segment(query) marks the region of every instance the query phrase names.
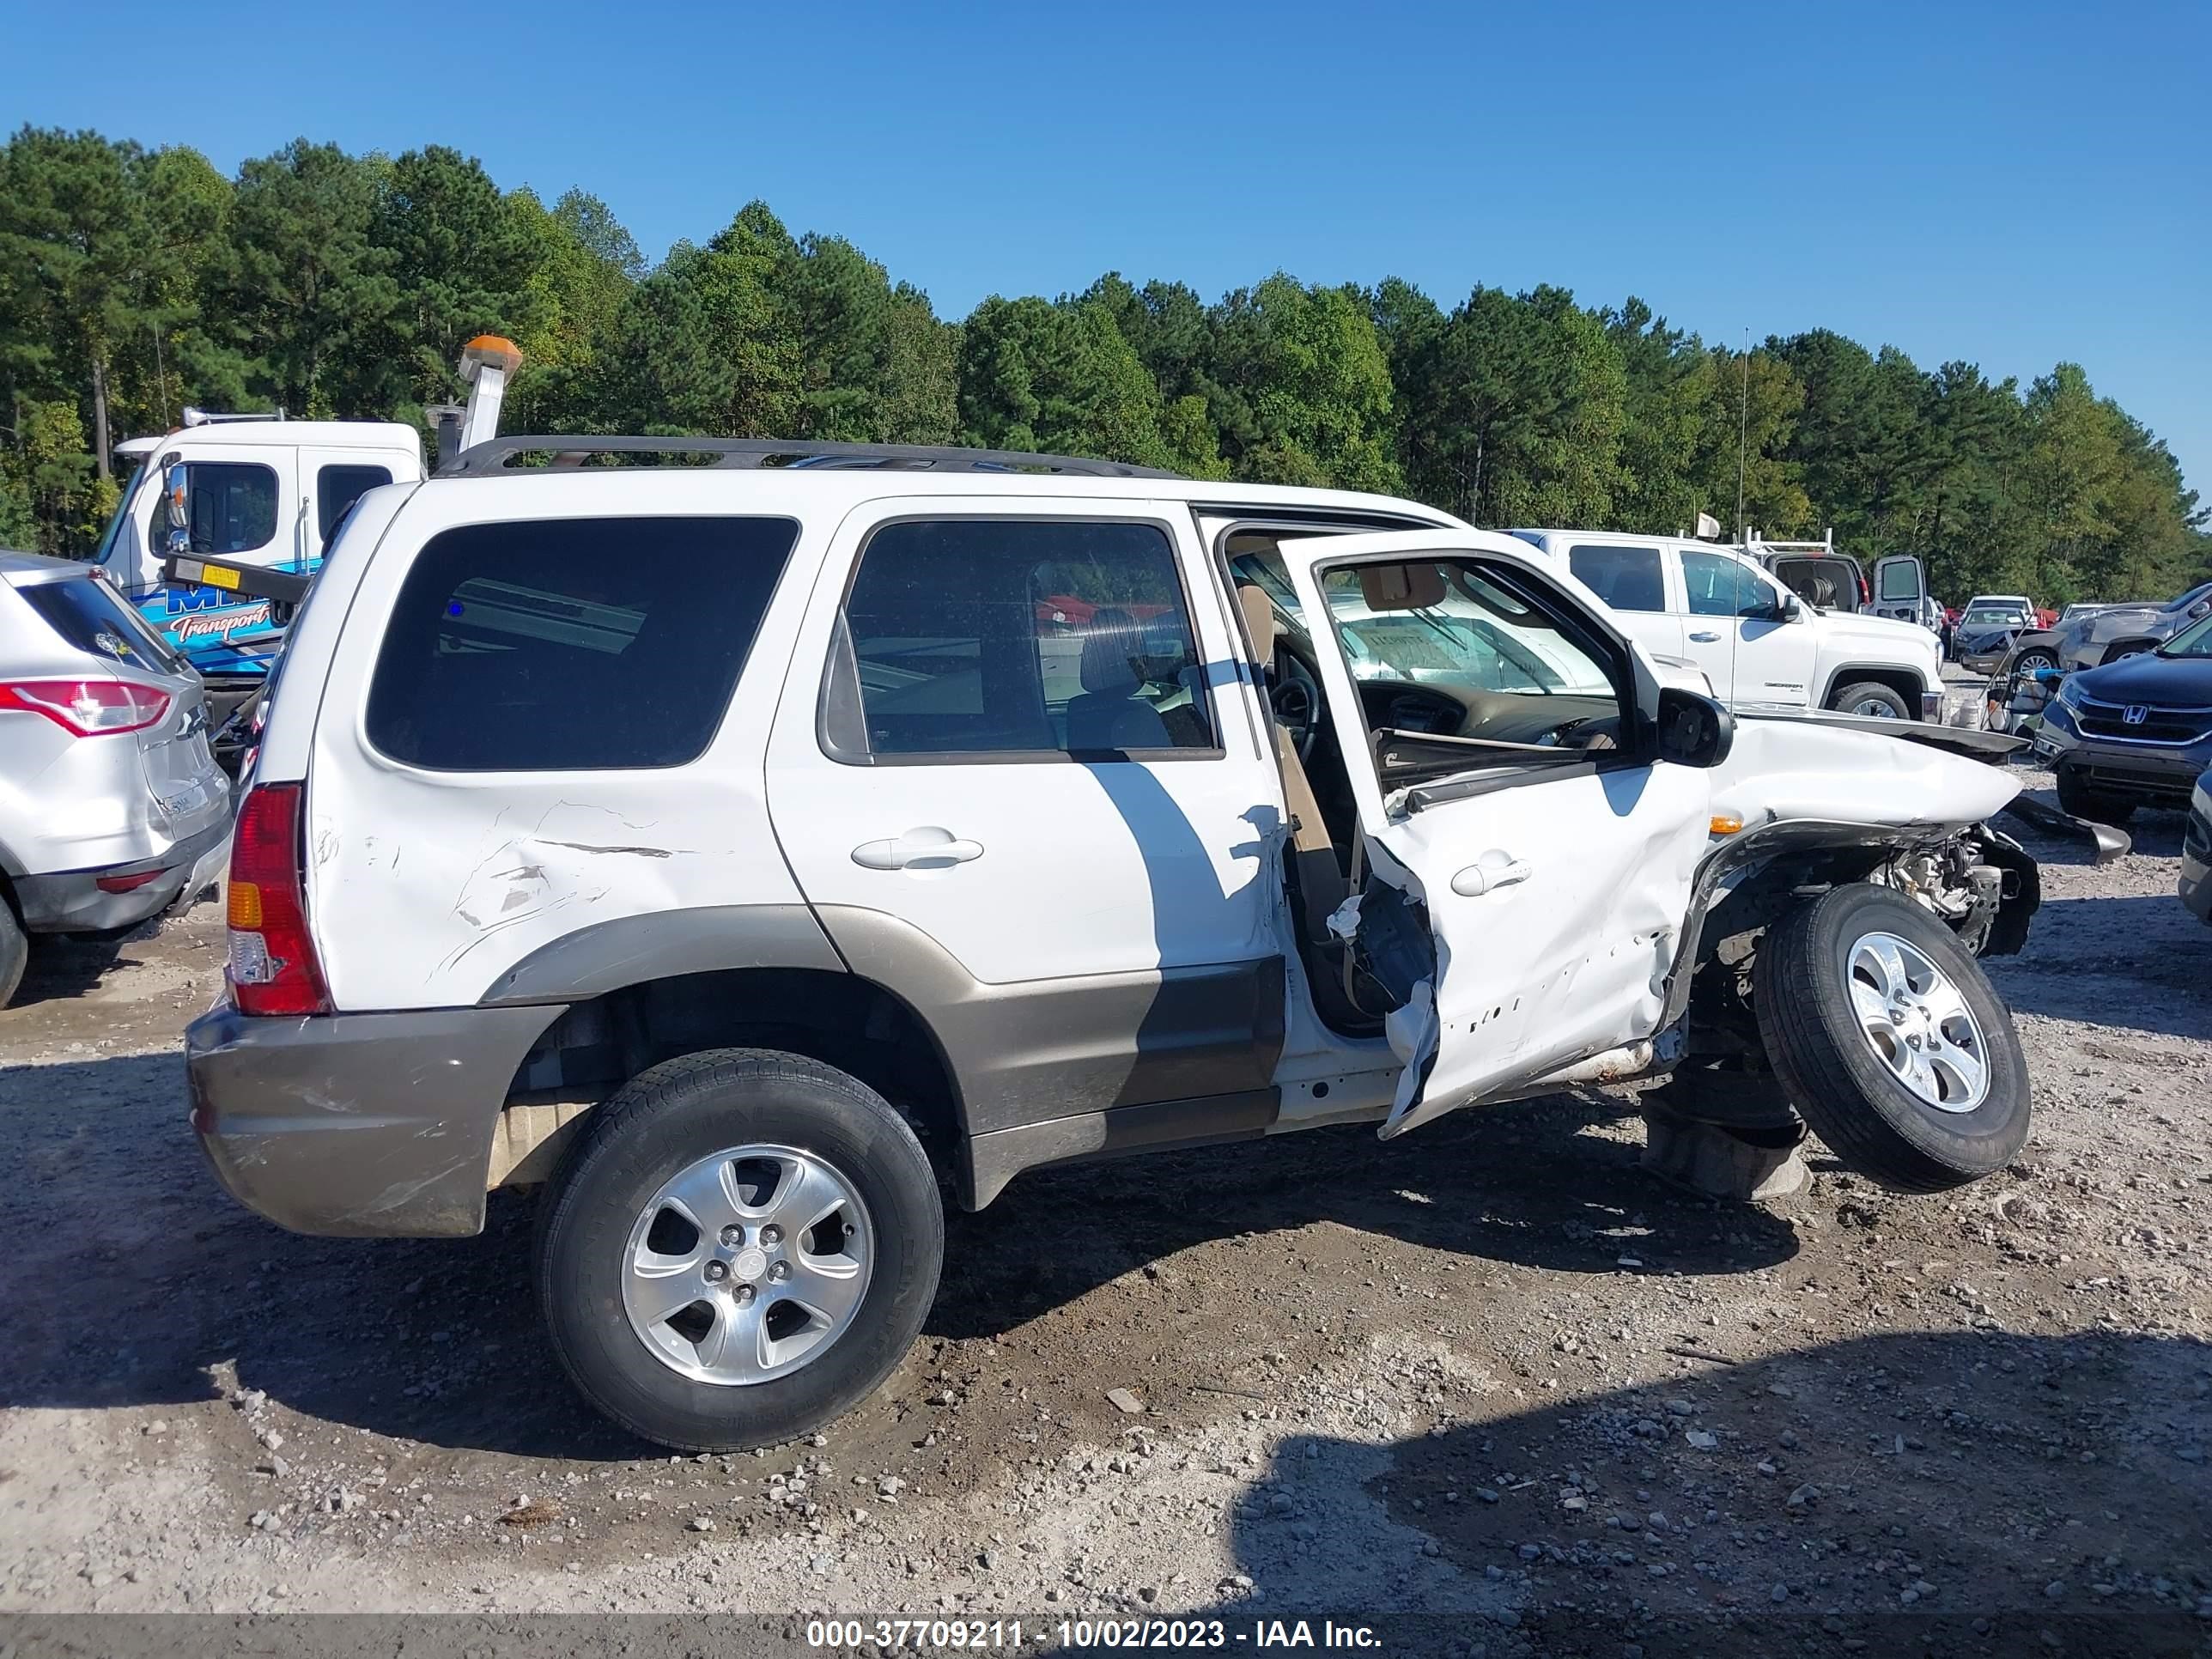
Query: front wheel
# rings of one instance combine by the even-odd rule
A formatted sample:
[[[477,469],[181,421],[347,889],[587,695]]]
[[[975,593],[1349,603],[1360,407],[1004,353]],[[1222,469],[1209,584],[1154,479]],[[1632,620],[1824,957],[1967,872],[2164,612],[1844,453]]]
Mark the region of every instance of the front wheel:
[[[734,1450],[772,1444],[817,1429],[861,1401],[891,1374],[920,1331],[937,1285],[944,1249],[943,1213],[932,1169],[911,1129],[890,1106],[859,1080],[806,1058],[764,1050],[723,1049],[671,1060],[640,1074],[587,1117],[543,1206],[537,1248],[541,1304],[555,1353],[581,1395],[606,1416],[647,1440],[690,1451]]]
[[[1861,682],[1844,687],[1835,697],[1832,707],[1838,711],[1860,717],[1905,720],[1912,717],[1905,698],[1893,688],[1876,682]]]
[[[2133,817],[2135,804],[2094,790],[2081,781],[2074,769],[2061,767],[2056,774],[2056,791],[2060,808],[2072,817],[2118,827],[2124,825]]]
[[[12,999],[24,975],[28,960],[28,940],[5,896],[0,896],[0,1007],[4,1007]]]
[[[1895,1191],[1927,1193],[1954,1187],[2003,1169],[2025,1143],[2031,1118],[2027,1064],[2012,1021],[1972,956],[1948,927],[1911,901],[1887,889],[1854,883],[1791,912],[1765,931],[1754,963],[1753,999],[1763,1045],[1791,1101],[1848,1167]]]

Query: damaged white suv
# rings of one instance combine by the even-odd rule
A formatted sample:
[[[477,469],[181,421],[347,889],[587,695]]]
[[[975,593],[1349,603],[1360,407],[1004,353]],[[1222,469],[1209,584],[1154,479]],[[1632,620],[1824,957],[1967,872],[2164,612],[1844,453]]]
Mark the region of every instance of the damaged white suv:
[[[1401,500],[1197,481],[1054,457],[698,440],[499,439],[430,479],[365,495],[294,624],[234,843],[228,994],[187,1036],[195,1127],[222,1181],[243,1203],[291,1229],[337,1235],[461,1235],[482,1228],[488,1188],[544,1182],[536,1271],[554,1348],[585,1395],[638,1434],[690,1449],[758,1445],[805,1431],[854,1405],[889,1376],[924,1322],[943,1255],[942,1192],[980,1207],[1027,1168],[1360,1120],[1396,1134],[1441,1113],[1589,1081],[1673,1074],[1677,1109],[1727,1123],[1808,1121],[1848,1164],[1897,1188],[1936,1190],[1999,1169],[2027,1133],[2029,1080],[2011,1022],[1973,958],[2021,945],[2038,894],[2033,863],[1983,824],[2017,789],[2003,771],[1905,739],[1800,718],[1744,718],[1661,678],[1584,586],[1530,547]],[[514,466],[545,453],[691,465]]]

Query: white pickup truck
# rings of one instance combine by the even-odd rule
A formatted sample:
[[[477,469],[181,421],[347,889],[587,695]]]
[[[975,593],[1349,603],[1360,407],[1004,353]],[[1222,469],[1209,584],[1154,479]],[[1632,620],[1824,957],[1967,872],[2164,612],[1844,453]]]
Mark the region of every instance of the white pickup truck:
[[[1867,717],[1936,720],[1942,716],[1941,661],[1937,638],[1923,628],[1892,619],[1827,611],[1806,604],[1749,558],[1729,548],[1686,538],[1557,529],[1516,529],[1510,533],[1543,552],[1605,600],[1622,629],[1658,659],[1687,660],[1705,673],[1720,701],[1747,712],[1831,710]]]

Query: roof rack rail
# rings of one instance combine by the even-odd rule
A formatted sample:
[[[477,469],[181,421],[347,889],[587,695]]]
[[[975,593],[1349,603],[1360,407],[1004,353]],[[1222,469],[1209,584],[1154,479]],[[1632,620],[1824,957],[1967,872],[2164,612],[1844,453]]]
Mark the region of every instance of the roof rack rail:
[[[687,454],[714,458],[707,464],[716,469],[799,468],[975,472],[1040,471],[1085,477],[1174,478],[1182,475],[1158,469],[1098,459],[1021,452],[959,447],[767,439],[515,434],[495,437],[465,449],[436,469],[437,478],[526,475],[540,470],[571,470],[592,456],[605,454]],[[525,454],[551,454],[553,469],[512,466],[513,459]]]

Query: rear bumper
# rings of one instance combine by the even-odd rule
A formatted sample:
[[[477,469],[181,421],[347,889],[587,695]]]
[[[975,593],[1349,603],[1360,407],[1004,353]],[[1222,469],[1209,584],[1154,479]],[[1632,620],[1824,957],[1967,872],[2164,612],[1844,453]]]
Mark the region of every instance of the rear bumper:
[[[232,828],[227,813],[199,832],[175,843],[158,857],[108,866],[17,878],[15,884],[25,930],[33,933],[95,933],[130,927],[194,897],[222,873]],[[153,878],[119,892],[107,890],[99,884],[149,873]]]
[[[536,1040],[563,1010],[559,1006],[454,1009],[287,1018],[249,1018],[225,1003],[193,1021],[185,1034],[192,1126],[221,1184],[243,1206],[295,1232],[340,1237],[465,1236],[482,1230],[492,1138],[517,1069]]]

